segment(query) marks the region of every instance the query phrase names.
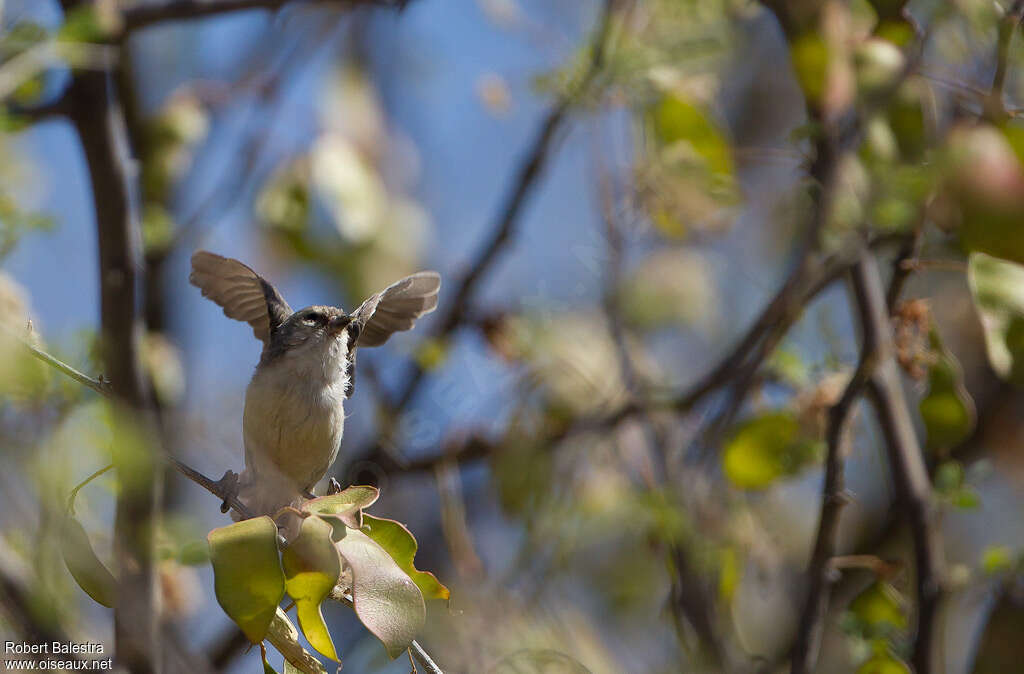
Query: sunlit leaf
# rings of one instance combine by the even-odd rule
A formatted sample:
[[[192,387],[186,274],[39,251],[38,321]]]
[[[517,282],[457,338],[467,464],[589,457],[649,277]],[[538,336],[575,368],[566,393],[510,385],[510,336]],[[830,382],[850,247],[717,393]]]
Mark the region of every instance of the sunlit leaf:
[[[951,449],[968,438],[974,427],[976,415],[974,405],[963,383],[963,375],[959,364],[951,353],[943,347],[937,333],[933,330],[930,339],[933,353],[938,357],[929,369],[927,392],[920,402],[919,409],[927,434],[927,448],[932,451],[941,451]]]
[[[986,350],[990,364],[998,375],[1019,384],[1024,384],[1024,266],[976,252],[969,257],[968,280],[985,335]]]
[[[282,570],[277,541],[278,528],[271,518],[264,516],[243,521],[211,531],[208,536],[212,564],[214,572],[216,598],[227,615],[233,619],[252,642],[257,643],[264,638],[285,591],[285,577]]]
[[[341,563],[333,542],[331,525],[314,515],[303,520],[298,536],[282,551],[281,560],[285,576],[285,587],[287,592],[295,601],[299,624],[308,641],[316,650],[335,661],[339,659],[321,612],[321,604],[335,586],[341,573]]]
[[[857,670],[857,674],[912,674],[912,671],[907,664],[890,654],[883,654],[874,656],[860,666]]]
[[[983,552],[981,562],[982,570],[987,574],[994,575],[1009,570],[1013,564],[1013,556],[1009,547],[998,545],[987,547]]]
[[[736,429],[726,443],[723,454],[723,468],[726,476],[737,487],[747,489],[758,489],[766,487],[781,477],[794,474],[814,456],[819,444],[804,437],[799,421],[793,414],[786,412],[771,412],[744,422]]]
[[[906,628],[907,620],[901,595],[890,583],[882,581],[877,581],[870,586],[854,599],[848,608],[864,625],[879,630]]]
[[[350,530],[343,539],[336,544],[340,553],[352,570],[354,609],[361,622],[383,643],[390,657],[395,658],[408,648],[425,623],[425,605],[422,593],[416,585],[396,563],[385,549],[360,531]]]
[[[425,599],[449,599],[450,590],[436,579],[433,573],[417,570],[414,564],[414,558],[418,547],[418,543],[412,533],[401,523],[391,520],[374,517],[367,514],[364,518],[363,532],[386,550],[403,571],[414,581],[421,591]]]
[[[651,112],[652,122],[656,136],[662,145],[669,146],[684,142],[705,162],[708,169],[714,173],[733,174],[733,164],[729,145],[722,132],[706,113],[692,103],[672,94],[666,94]]]
[[[358,529],[362,527],[362,515],[361,510],[373,504],[379,496],[379,491],[376,487],[358,485],[349,487],[338,493],[309,500],[302,505],[302,509],[307,512],[336,516],[344,522],[349,528]]]
[[[62,555],[66,566],[78,585],[96,602],[109,608],[114,606],[116,591],[116,580],[95,554],[85,529],[71,514],[66,513],[63,522],[63,536],[60,542]]]
[[[824,96],[829,58],[829,49],[822,36],[817,31],[807,31],[790,45],[790,57],[797,81],[808,101],[814,104],[820,103]]]

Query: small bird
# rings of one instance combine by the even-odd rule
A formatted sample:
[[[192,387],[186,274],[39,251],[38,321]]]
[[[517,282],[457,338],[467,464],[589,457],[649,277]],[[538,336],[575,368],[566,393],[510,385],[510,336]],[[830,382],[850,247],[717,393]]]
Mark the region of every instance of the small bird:
[[[191,258],[190,282],[201,290],[203,295],[221,306],[228,317],[248,323],[263,346],[262,355],[246,391],[243,424],[245,469],[238,479],[238,499],[255,515],[275,515],[283,508],[299,503],[324,476],[339,454],[344,424],[343,401],[353,393],[356,347],[380,346],[395,332],[411,329],[418,318],[436,309],[441,281],[439,273],[427,270],[406,277],[366,300],[349,315],[340,307],[315,305],[293,312],[278,290],[241,261],[198,250]]]

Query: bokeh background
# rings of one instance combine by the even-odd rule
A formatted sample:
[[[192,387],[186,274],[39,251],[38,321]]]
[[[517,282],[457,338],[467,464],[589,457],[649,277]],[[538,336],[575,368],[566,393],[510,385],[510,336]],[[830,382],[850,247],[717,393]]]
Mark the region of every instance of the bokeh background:
[[[187,283],[189,255],[198,247],[243,260],[276,285],[294,307],[330,302],[350,308],[394,280],[421,268],[443,275],[440,311],[380,348],[362,351],[336,475],[344,484],[374,482],[383,492],[371,512],[404,521],[420,540],[417,566],[433,571],[453,589],[451,603],[431,605],[423,643],[447,672],[622,672],[747,671],[783,669],[797,628],[821,498],[824,417],[858,362],[858,329],[841,277],[810,302],[764,361],[743,397],[725,385],[680,414],[664,405],[561,438],[557,430],[611,413],[633,400],[671,398],[711,370],[746,333],[802,255],[815,127],[809,73],[831,64],[827,27],[794,48],[769,10],[742,0],[619,2],[603,35],[603,4],[592,0],[411,0],[402,11],[313,2],[156,25],[132,35],[126,110],[136,131],[137,206],[148,267],[145,361],[167,420],[171,451],[207,476],[240,469],[242,396],[261,351],[248,326],[231,321]],[[904,32],[927,27],[923,55],[890,104],[864,123],[863,144],[842,160],[834,212],[821,237],[821,255],[843,254],[869,235],[886,274],[902,239],[918,237],[910,279],[894,321],[909,401],[934,479],[937,520],[947,564],[937,638],[946,672],[1001,671],[1021,655],[1020,558],[1024,541],[1021,395],[993,363],[968,277],[968,253],[995,252],[957,233],[978,179],[1010,215],[999,237],[1020,263],[1020,170],[1013,110],[1024,54],[1012,27],[1002,116],[994,117],[990,96],[1004,9],[982,1],[910,2]],[[73,126],[57,115],[2,134],[0,321],[19,330],[30,318],[36,337],[52,353],[95,374],[99,287],[90,177]],[[110,613],[90,603],[63,569],[55,516],[72,486],[107,462],[109,434],[101,402],[6,345],[0,429],[1,567],[31,590],[33,611],[79,638],[111,642]],[[858,404],[845,451],[849,505],[843,510],[838,552],[863,557],[836,582],[818,671],[903,671],[913,635],[913,562],[873,412]],[[252,672],[261,663],[214,601],[209,565],[180,554],[226,520],[213,496],[169,473],[165,498],[164,613],[184,645],[229,672]],[[49,64],[11,88],[9,64],[27,46],[51,39],[86,45],[117,3],[99,3],[95,16],[66,21],[57,3],[7,0],[2,7],[0,85],[19,106],[57,98],[70,77],[66,63]],[[892,3],[851,2],[840,5],[852,105],[906,74],[897,33],[879,31]],[[455,288],[497,230],[550,110],[568,101],[506,242],[481,276],[454,332],[436,337]],[[346,672],[408,672],[340,604],[325,611]],[[77,509],[102,558],[110,554],[114,481],[106,475],[82,491]],[[1020,266],[1004,273],[1003,310],[1024,315]],[[688,591],[722,644],[717,655],[684,607]],[[919,412],[930,391],[946,395],[938,421]],[[691,566],[684,586],[668,549],[683,548]],[[77,55],[82,68],[96,68],[107,55],[100,48]],[[408,400],[395,402],[417,367],[425,374]],[[19,634],[16,617],[0,612],[3,637]],[[604,36],[603,61],[593,66],[593,44]]]

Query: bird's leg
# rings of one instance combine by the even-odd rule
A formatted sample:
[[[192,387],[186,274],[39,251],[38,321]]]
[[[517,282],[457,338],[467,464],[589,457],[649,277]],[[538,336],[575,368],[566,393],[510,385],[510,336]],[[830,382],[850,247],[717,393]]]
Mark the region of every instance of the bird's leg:
[[[331,495],[339,493],[343,490],[341,485],[335,477],[330,477],[327,493],[329,495]]]
[[[224,475],[216,484],[221,495],[227,497],[237,498],[238,490],[239,476],[233,470],[228,470]],[[227,513],[231,508],[226,497],[220,507],[222,513]]]

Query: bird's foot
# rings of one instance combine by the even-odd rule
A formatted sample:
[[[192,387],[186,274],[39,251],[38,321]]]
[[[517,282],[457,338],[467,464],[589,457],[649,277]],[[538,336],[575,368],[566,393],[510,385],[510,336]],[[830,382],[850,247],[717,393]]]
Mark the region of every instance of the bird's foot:
[[[339,493],[343,490],[341,485],[338,480],[333,477],[331,477],[328,484],[327,495],[331,495]]]
[[[233,471],[228,470],[220,480],[216,484],[220,493],[225,499],[222,503],[220,509],[222,513],[227,513],[230,509],[229,500],[237,498],[239,478],[238,474]]]

